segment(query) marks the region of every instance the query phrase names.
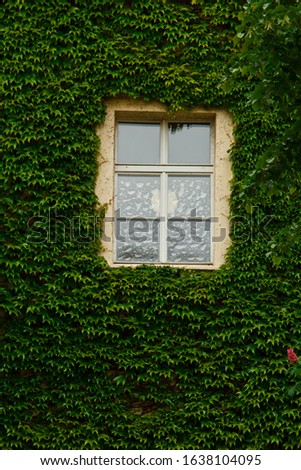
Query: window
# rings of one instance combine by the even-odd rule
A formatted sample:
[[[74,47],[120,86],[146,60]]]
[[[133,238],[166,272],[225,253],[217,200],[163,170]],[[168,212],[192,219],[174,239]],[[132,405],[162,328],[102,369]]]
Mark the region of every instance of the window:
[[[156,263],[211,263],[210,223],[211,213],[211,192],[213,169],[211,161],[211,136],[213,131],[210,123],[186,123],[163,120],[157,123],[143,122],[117,122],[116,183],[115,262]]]
[[[109,208],[105,221],[103,243],[105,250],[104,254],[111,265],[135,265],[143,263],[164,264],[203,268],[213,268],[221,265],[228,242],[228,227],[227,223],[230,169],[227,153],[231,137],[231,122],[227,113],[220,111],[214,112],[198,111],[179,113],[175,116],[169,116],[164,107],[158,104],[150,104],[113,100],[109,103],[106,123],[98,130],[102,143],[101,166],[96,188],[100,202],[108,204]],[[218,114],[228,118],[221,127]],[[225,142],[220,142],[221,137],[227,136],[225,131],[229,132]]]

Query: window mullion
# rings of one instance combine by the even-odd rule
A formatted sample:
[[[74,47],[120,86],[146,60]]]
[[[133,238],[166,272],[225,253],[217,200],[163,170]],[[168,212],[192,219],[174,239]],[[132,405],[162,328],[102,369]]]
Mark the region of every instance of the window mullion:
[[[196,165],[192,166],[182,165],[115,165],[116,171],[120,173],[124,172],[129,173],[133,172],[134,173],[138,172],[145,173],[159,173],[163,171],[170,173],[188,173],[193,174],[191,173],[200,174],[213,174],[214,170],[213,165]]]
[[[168,194],[167,181],[168,175],[164,172],[162,172],[161,175],[160,209],[160,262],[167,262],[167,204]]]
[[[161,126],[161,163],[162,165],[166,165],[168,162],[168,122],[165,120],[163,120]]]
[[[213,250],[215,249],[213,241],[215,234],[216,226],[217,226],[215,222],[216,222],[214,215],[215,213],[214,200],[215,200],[214,196],[215,188],[214,175],[210,175],[210,262],[213,262],[214,257],[214,253]]]
[[[160,214],[160,262],[165,263],[167,260],[167,210],[168,196],[167,179],[168,177],[166,171],[163,170],[161,173],[161,181]],[[168,124],[166,120],[163,120],[161,124],[161,148],[160,161],[161,165],[166,165],[168,162]]]

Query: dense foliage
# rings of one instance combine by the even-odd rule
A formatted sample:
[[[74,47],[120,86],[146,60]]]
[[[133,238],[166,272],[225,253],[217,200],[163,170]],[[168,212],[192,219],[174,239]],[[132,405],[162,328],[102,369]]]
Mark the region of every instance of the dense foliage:
[[[4,26],[4,60],[2,133],[6,137],[3,164],[5,238],[3,248],[4,274],[1,289],[5,297],[1,316],[1,398],[0,443],[2,449],[225,449],[300,449],[301,427],[300,395],[287,397],[286,347],[297,347],[300,336],[300,252],[296,249],[278,266],[267,255],[271,239],[297,215],[299,209],[297,200],[282,194],[268,195],[257,208],[246,211],[249,201],[242,191],[244,178],[252,169],[259,155],[275,141],[286,125],[272,109],[268,114],[252,108],[247,99],[253,82],[240,80],[231,91],[225,92],[222,83],[235,48],[233,39],[243,1],[101,0],[6,0],[1,19]],[[99,149],[95,128],[105,117],[105,98],[121,95],[159,100],[175,110],[196,105],[228,107],[235,122],[235,145],[231,152],[233,179],[231,203],[232,245],[225,265],[218,271],[208,272],[149,266],[110,269],[99,255],[98,242],[103,209],[99,207],[94,192],[97,153]]]
[[[284,196],[289,193],[289,197],[299,201],[299,211],[286,227],[281,230],[271,245],[271,250],[277,263],[287,256],[288,251],[294,252],[297,246],[301,241],[301,212],[300,208],[301,188],[301,160],[300,155],[301,137],[301,0],[249,0],[239,15],[240,22],[236,39],[240,47],[232,60],[233,66],[231,70],[234,75],[233,84],[234,88],[240,76],[246,77],[254,83],[249,95],[249,100],[253,107],[267,113],[271,110],[278,115],[279,120],[286,123],[275,142],[267,148],[260,154],[256,165],[246,180],[244,191],[254,204],[259,203],[269,195],[280,194]],[[227,85],[231,84],[231,79],[227,79]],[[260,187],[261,191],[253,192]]]

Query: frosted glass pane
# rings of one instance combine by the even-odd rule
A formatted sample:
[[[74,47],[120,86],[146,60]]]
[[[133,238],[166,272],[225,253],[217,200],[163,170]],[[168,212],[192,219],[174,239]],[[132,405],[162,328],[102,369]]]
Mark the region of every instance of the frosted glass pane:
[[[169,123],[169,128],[168,139],[169,145],[168,162],[172,164],[210,164],[210,124],[189,124]]]
[[[118,131],[117,162],[120,164],[156,164],[160,162],[160,125],[153,123],[118,123]]]
[[[205,262],[210,262],[210,242],[211,238],[210,233],[210,221],[208,220],[207,222],[194,220],[168,220],[167,253],[167,261],[172,262],[184,263]]]
[[[160,186],[160,177],[155,175],[148,176],[134,175],[118,175],[117,200],[117,205],[116,210],[119,211],[120,216],[127,217],[157,217],[159,214]]]
[[[210,262],[210,218],[211,212],[210,205],[210,176],[168,176],[168,217],[167,260],[170,262],[188,263],[199,262]]]
[[[142,263],[143,262],[159,262],[159,225],[160,189],[160,177],[155,175],[146,176],[142,175],[118,175],[117,191],[116,224],[116,257],[117,261]]]
[[[159,262],[159,220],[135,219],[129,220],[116,220],[116,235],[117,261],[142,263],[145,262]]]
[[[168,217],[198,217],[207,218],[211,216],[210,203],[210,176],[169,176],[168,181]]]

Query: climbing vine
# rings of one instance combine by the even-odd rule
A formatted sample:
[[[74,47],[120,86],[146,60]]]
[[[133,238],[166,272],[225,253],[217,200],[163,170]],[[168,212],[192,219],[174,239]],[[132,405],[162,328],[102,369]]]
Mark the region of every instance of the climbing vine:
[[[6,0],[1,15],[4,28],[4,47],[1,130],[4,137],[3,170],[3,226],[4,230],[2,291],[4,300],[1,312],[1,394],[0,447],[6,449],[300,449],[300,395],[287,399],[286,348],[298,346],[300,314],[300,253],[297,249],[277,266],[268,255],[273,238],[298,212],[298,198],[286,194],[267,196],[256,209],[242,193],[243,181],[261,154],[287,125],[285,118],[253,110],[246,100],[253,83],[242,78],[230,92],[223,87],[229,61],[237,46],[233,40],[243,1],[87,0]],[[95,128],[105,120],[105,99],[116,96],[158,100],[174,111],[200,105],[226,108],[231,112],[235,125],[235,142],[230,155],[233,173],[231,205],[232,242],[224,267],[212,272],[152,266],[109,268],[100,255],[101,223],[105,209],[98,204],[94,189],[100,144]]]

